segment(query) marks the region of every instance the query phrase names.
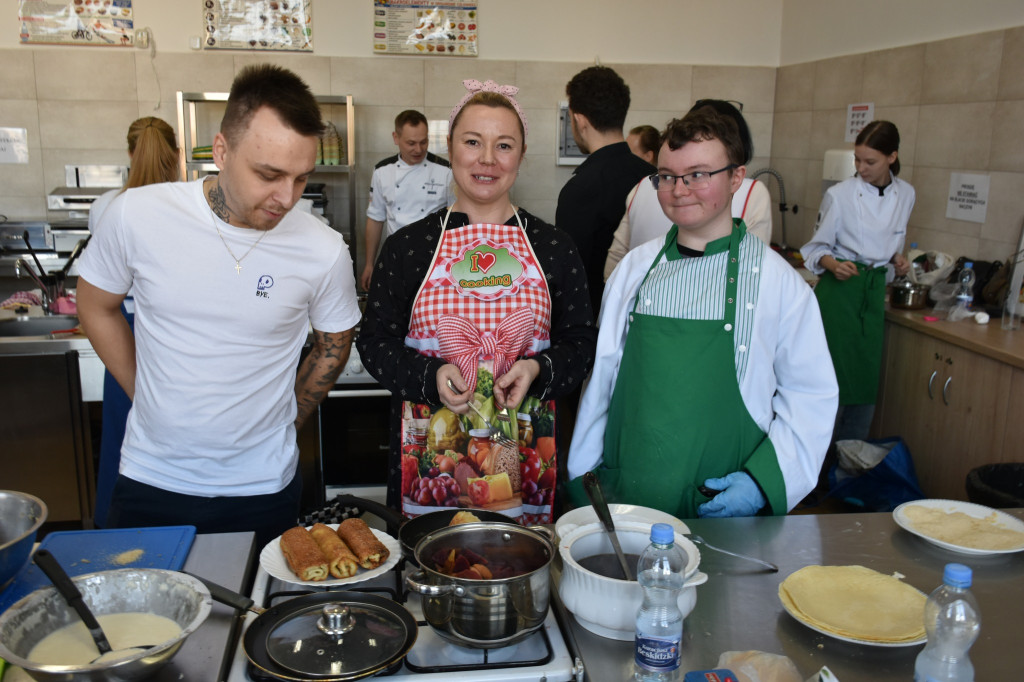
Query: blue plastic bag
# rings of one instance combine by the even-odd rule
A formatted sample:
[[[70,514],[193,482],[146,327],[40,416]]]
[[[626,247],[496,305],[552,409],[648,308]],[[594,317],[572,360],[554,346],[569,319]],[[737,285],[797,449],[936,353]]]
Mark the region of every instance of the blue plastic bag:
[[[836,464],[832,466],[828,474],[829,488],[828,497],[834,497],[863,510],[881,512],[892,511],[902,503],[926,497],[920,487],[909,450],[901,437],[867,441],[866,442],[890,450],[877,465],[863,472],[852,473]]]

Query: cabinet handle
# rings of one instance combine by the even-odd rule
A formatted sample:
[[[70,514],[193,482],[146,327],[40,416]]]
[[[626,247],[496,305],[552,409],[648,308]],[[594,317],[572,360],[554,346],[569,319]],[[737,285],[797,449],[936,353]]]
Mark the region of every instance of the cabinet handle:
[[[952,381],[952,377],[948,377],[943,387],[943,401],[946,406],[950,405],[949,404],[947,393],[949,387]]]
[[[937,375],[937,370],[931,374],[928,383],[928,393],[929,399],[934,399],[932,388],[934,380]]]

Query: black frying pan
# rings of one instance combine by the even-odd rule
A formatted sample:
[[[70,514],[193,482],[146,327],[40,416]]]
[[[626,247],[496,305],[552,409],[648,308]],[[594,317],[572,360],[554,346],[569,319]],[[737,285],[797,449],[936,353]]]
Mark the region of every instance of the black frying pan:
[[[397,670],[417,639],[417,623],[411,614],[401,605],[390,599],[372,594],[350,591],[321,591],[294,597],[264,610],[254,605],[253,600],[199,576],[193,576],[202,581],[208,588],[214,600],[243,611],[248,610],[257,614],[257,618],[250,623],[243,635],[243,650],[249,660],[258,670],[275,679],[302,682],[313,680],[328,682],[345,682]],[[298,670],[283,664],[275,658],[268,643],[279,627],[298,615],[330,603],[358,604],[373,607],[394,616],[404,630],[404,639],[398,651],[373,666],[367,666],[357,672],[323,675]]]
[[[476,515],[482,522],[499,522],[516,524],[509,516],[496,512],[477,509],[463,509],[455,508],[431,512],[406,520],[396,511],[382,504],[350,495],[340,495],[335,499],[340,506],[353,508],[359,511],[369,512],[383,519],[387,524],[389,533],[398,537],[404,556],[415,564],[415,549],[418,542],[428,534],[448,526],[455,514],[461,511],[469,511]]]

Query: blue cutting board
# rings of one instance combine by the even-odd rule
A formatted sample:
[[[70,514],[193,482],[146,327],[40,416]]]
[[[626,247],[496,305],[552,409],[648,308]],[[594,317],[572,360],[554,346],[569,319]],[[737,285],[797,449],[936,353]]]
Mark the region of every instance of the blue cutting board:
[[[195,526],[169,526],[126,529],[112,529],[52,532],[44,538],[38,547],[48,549],[71,577],[101,571],[126,568],[153,568],[180,570],[184,564],[196,533]],[[0,595],[0,614],[20,599],[35,590],[53,585],[34,563],[30,562],[17,574],[14,580]],[[134,550],[143,550],[136,560],[127,562]]]

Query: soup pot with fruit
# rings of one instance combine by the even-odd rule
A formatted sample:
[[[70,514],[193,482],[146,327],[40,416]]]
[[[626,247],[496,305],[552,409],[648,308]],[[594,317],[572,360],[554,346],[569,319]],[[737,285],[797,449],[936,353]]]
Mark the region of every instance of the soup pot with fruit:
[[[642,591],[637,581],[608,576],[599,571],[610,573],[606,568],[617,569],[616,561],[604,559],[612,557],[614,550],[602,523],[591,523],[578,526],[563,534],[559,543],[559,552],[562,562],[559,596],[564,605],[584,628],[602,637],[626,641],[634,640],[636,614],[642,600]],[[696,601],[696,587],[706,582],[708,576],[699,570],[700,554],[696,546],[676,530],[674,543],[686,553],[687,561],[684,571],[684,584],[678,598],[678,604],[684,618],[694,609]],[[651,523],[615,520],[616,533],[627,560],[634,564],[650,542]]]
[[[542,626],[547,614],[550,595],[550,564],[555,554],[550,530],[540,527],[526,527],[505,523],[479,522],[446,527],[426,535],[417,543],[414,555],[422,570],[407,576],[406,583],[410,590],[420,594],[425,620],[439,636],[458,645],[484,649],[502,647],[523,640]]]

